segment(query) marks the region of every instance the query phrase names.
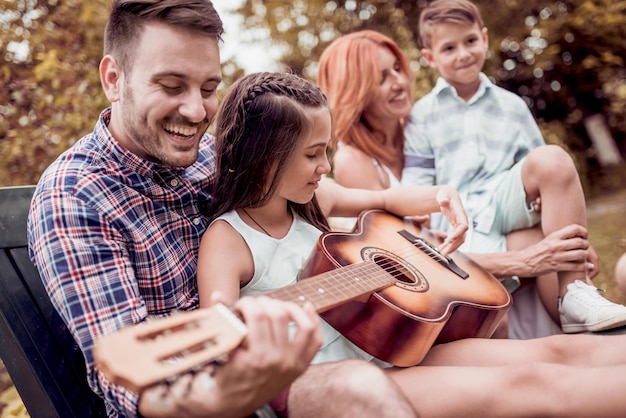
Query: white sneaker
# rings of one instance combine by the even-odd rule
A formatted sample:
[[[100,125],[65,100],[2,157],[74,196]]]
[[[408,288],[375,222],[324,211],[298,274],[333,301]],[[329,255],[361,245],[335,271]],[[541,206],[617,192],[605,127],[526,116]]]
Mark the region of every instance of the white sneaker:
[[[618,327],[626,325],[626,307],[622,305],[611,302],[600,295],[597,288],[587,284],[579,279],[567,286],[567,292],[563,298],[559,298],[558,307],[561,323],[561,328],[564,333],[576,333],[589,331],[594,332]]]

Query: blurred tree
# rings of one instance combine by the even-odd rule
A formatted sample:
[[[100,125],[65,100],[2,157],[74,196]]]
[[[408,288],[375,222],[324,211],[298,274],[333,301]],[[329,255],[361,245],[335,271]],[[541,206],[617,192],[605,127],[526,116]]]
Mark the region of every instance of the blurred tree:
[[[552,2],[541,1],[524,2],[521,9],[516,12],[523,17],[524,28],[512,34],[498,27],[500,61],[497,76],[500,84],[516,92],[525,98],[537,116],[546,121],[561,120],[576,134],[568,144],[580,151],[589,150],[594,158],[604,165],[616,162],[608,152],[606,144],[602,147],[598,137],[605,125],[604,115],[608,115],[608,126],[618,142],[623,143],[625,128],[623,122],[626,97],[615,85],[626,87],[626,78],[624,56],[626,52],[626,1],[604,0],[589,1],[577,0]],[[591,148],[594,137],[596,141]]]
[[[592,147],[584,122],[590,115],[605,114],[607,124],[619,147],[624,150],[626,107],[626,0],[508,0],[500,1],[476,0],[490,33],[490,57],[484,70],[499,84],[523,97],[535,115],[548,141],[565,145],[574,153],[583,177],[589,168],[596,170],[588,176],[594,178],[603,168],[593,164],[597,159],[597,150]],[[245,28],[254,28],[259,37],[270,38],[284,52],[283,65],[311,79],[315,79],[318,58],[329,42],[342,34],[362,29],[378,30],[396,40],[410,60],[415,76],[414,90],[417,98],[429,91],[437,77],[420,57],[417,41],[417,25],[419,14],[426,4],[427,0],[295,0],[247,0],[238,11],[244,18]]]
[[[102,54],[103,36],[110,0],[0,0],[0,120],[0,186],[34,184],[50,162],[85,134],[91,131],[101,110],[109,105],[102,91],[99,79],[98,67]],[[235,63],[227,62],[223,64],[225,87],[243,73]]]
[[[595,170],[586,177],[596,179],[605,174],[600,166],[593,165],[597,158],[583,122],[592,115],[602,114],[623,155],[626,150],[626,0],[505,0],[497,2],[477,0],[489,29],[491,52],[485,70],[499,84],[525,98],[549,141],[564,144],[575,153],[583,177],[588,169]],[[91,129],[99,111],[108,105],[100,87],[97,69],[101,54],[103,29],[110,0],[0,0],[0,136],[0,185],[34,183],[51,160]],[[271,39],[283,53],[282,63],[290,69],[311,79],[315,79],[318,57],[331,40],[344,33],[365,28],[381,31],[396,40],[406,53],[415,75],[414,90],[417,98],[429,91],[437,76],[421,59],[416,41],[417,19],[427,0],[246,0],[238,11],[244,18],[244,28],[259,39]],[[225,62],[222,67],[224,79],[220,93],[244,72],[233,62]]]
[[[30,0],[0,0],[2,35],[0,39],[0,76],[4,87],[0,92],[0,153],[3,163],[0,167],[0,185],[33,184],[50,161],[67,148],[81,136],[93,128],[94,118],[106,104],[105,97],[101,92],[97,69],[101,55],[103,26],[109,1],[103,0],[80,1],[76,0],[54,1]]]

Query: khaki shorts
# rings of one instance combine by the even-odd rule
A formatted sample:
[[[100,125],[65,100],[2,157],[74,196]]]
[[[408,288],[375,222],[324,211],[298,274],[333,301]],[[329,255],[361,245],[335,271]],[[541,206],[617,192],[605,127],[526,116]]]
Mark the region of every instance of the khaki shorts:
[[[523,185],[521,173],[521,169],[525,159],[522,159],[507,172],[496,189],[495,194],[496,214],[490,231],[486,233],[475,230],[468,231],[465,243],[461,249],[465,252],[486,253],[506,251],[506,235],[515,230],[533,227],[540,222],[540,213],[535,211],[532,204],[526,204],[526,195]]]

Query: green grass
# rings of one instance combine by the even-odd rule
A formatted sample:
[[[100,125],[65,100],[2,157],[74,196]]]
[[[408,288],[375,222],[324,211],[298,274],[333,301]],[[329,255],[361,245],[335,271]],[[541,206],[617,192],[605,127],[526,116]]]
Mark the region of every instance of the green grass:
[[[600,265],[600,274],[593,280],[596,287],[606,289],[605,297],[615,302],[626,304],[626,296],[617,288],[614,278],[615,265],[619,257],[626,252],[626,189],[604,196],[588,200],[588,225],[590,241],[599,255]]]

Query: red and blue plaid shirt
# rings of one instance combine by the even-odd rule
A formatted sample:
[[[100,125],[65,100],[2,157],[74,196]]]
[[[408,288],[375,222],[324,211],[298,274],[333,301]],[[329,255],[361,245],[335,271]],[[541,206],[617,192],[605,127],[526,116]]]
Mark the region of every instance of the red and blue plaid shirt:
[[[200,239],[208,224],[207,209],[210,199],[208,189],[213,177],[214,163],[213,140],[208,134],[202,139],[198,161],[188,168],[172,168],[146,161],[131,153],[113,138],[107,128],[110,117],[110,108],[101,114],[93,132],[84,137],[57,159],[42,175],[32,201],[28,232],[31,258],[36,265],[52,301],[77,341],[85,356],[88,380],[92,388],[105,399],[109,416],[135,416],[137,412],[137,395],[111,383],[94,368],[92,348],[96,338],[130,324],[136,324],[151,316],[164,316],[174,311],[195,309],[198,304],[196,276],[197,256]]]

